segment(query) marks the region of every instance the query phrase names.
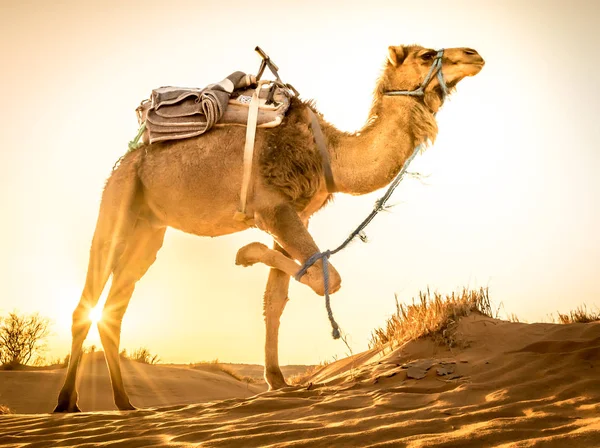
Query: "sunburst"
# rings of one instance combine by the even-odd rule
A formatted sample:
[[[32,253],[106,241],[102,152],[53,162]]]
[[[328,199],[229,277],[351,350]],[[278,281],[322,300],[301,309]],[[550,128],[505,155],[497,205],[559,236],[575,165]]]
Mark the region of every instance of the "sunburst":
[[[96,324],[102,320],[102,309],[100,306],[96,306],[96,307],[91,309],[89,313],[89,317],[93,324]]]

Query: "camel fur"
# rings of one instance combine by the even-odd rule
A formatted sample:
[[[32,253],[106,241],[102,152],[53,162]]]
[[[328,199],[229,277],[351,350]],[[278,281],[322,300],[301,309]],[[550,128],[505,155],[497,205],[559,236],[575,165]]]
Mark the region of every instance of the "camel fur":
[[[329,202],[332,193],[365,194],[383,187],[392,180],[417,145],[436,139],[437,127],[434,115],[443,104],[443,94],[436,78],[429,84],[423,97],[389,96],[384,93],[391,90],[414,90],[421,84],[437,51],[417,46],[392,46],[376,88],[369,119],[364,128],[355,133],[341,132],[318,115],[328,146],[336,191],[327,191],[319,153],[314,144],[305,110],[312,104],[294,100],[282,125],[274,129],[257,129],[253,173],[247,210],[255,226],[272,235],[275,248],[270,249],[259,243],[251,243],[238,251],[235,263],[246,266],[261,262],[271,267],[264,297],[264,310],[266,329],[265,356],[265,378],[271,390],[287,386],[278,363],[278,334],[280,318],[286,303],[290,278],[310,256],[320,251],[307,229],[309,217]],[[172,142],[162,142],[144,146],[127,154],[106,182],[91,248],[87,275],[80,301],[73,314],[71,355],[64,385],[59,394],[56,412],[78,412],[76,382],[82,354],[82,346],[90,327],[89,311],[96,305],[110,275],[113,280],[98,328],[110,373],[115,403],[119,410],[134,409],[124,388],[119,361],[121,323],[135,286],[155,260],[168,226],[199,236],[218,236],[246,230],[251,223],[233,220],[240,196],[245,128],[231,126],[213,129],[200,137]],[[443,75],[451,90],[463,77],[476,75],[485,63],[476,51],[468,48],[445,49],[442,64]],[[299,280],[319,294],[324,294],[322,262],[318,262]],[[341,279],[334,267],[330,266],[329,290],[333,293],[340,288]]]

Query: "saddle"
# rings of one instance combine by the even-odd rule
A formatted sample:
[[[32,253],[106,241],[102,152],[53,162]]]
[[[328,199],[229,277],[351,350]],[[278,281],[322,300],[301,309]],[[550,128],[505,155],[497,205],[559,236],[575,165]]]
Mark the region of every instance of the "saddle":
[[[144,144],[196,137],[208,131],[214,126],[225,126],[234,125],[246,127],[246,136],[243,159],[243,175],[240,196],[240,204],[233,218],[254,225],[253,217],[246,214],[246,206],[251,174],[256,128],[271,128],[280,125],[290,105],[291,97],[299,95],[292,85],[282,83],[278,73],[279,68],[259,46],[254,49],[262,59],[257,75],[248,75],[239,71],[233,73],[218,83],[209,85],[203,89],[194,88],[164,87],[153,90],[149,99],[142,101],[136,112],[140,128],[136,137],[129,145],[130,151],[140,146],[139,139]],[[334,184],[325,141],[316,116],[308,107],[307,112],[316,143],[321,153],[328,191],[333,191]],[[260,80],[267,67],[275,77],[275,80]]]
[[[252,98],[256,91],[258,99],[256,126],[264,128],[275,127],[281,123],[290,105],[290,90],[285,86],[274,81],[257,81],[255,75],[247,75],[242,72],[234,72],[219,83],[212,84],[202,89],[197,88],[163,87],[153,90],[149,99],[142,101],[136,112],[139,124],[145,124],[145,129],[141,137],[144,143],[151,143],[195,137],[206,132],[214,126],[226,126],[230,125],[247,126]]]

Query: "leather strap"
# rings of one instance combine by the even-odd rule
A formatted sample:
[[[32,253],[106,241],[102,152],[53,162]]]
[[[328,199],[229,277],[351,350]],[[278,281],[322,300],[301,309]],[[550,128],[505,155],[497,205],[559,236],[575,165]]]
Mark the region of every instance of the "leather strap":
[[[253,94],[249,108],[248,118],[246,130],[246,136],[243,160],[243,174],[239,210],[235,213],[234,218],[239,221],[245,221],[249,218],[246,214],[246,205],[252,170],[253,155],[258,116],[259,96],[261,86],[259,83]]]
[[[323,171],[326,183],[326,186],[329,193],[335,193],[335,184],[332,171],[329,154],[327,147],[326,141],[317,117],[315,113],[307,106],[307,113],[310,120],[311,127],[315,142],[321,154]]]

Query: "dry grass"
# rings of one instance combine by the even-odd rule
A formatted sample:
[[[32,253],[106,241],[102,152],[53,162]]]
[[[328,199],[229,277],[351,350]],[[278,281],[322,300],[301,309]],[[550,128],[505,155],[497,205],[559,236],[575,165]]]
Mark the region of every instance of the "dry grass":
[[[303,372],[292,376],[287,379],[287,382],[291,385],[297,386],[306,384],[308,379],[313,376],[319,371],[326,366],[330,364],[328,360],[317,365],[310,366]]]
[[[202,361],[197,363],[191,364],[191,368],[196,369],[208,371],[218,372],[219,371],[227,374],[237,380],[242,382],[249,383],[255,383],[258,381],[256,379],[249,376],[243,376],[234,371],[232,368],[219,362],[220,360],[216,359],[212,361]]]
[[[507,320],[510,322],[517,323],[521,323],[521,321],[519,317],[514,313],[510,313],[507,317]],[[523,323],[525,323],[524,321]]]
[[[421,292],[418,300],[409,305],[399,304],[396,296],[397,311],[387,322],[385,327],[375,330],[372,334],[371,340],[369,344],[370,348],[383,348],[387,346],[393,347],[409,341],[428,336],[432,336],[451,347],[456,344],[453,335],[453,331],[457,324],[460,317],[466,316],[475,311],[494,318],[490,303],[487,288],[481,288],[477,291],[464,289],[459,293],[453,293],[444,297],[438,293],[431,294],[429,290],[425,293]]]
[[[161,361],[158,355],[153,355],[146,347],[141,347],[128,354],[124,348],[121,352],[120,355],[130,360],[150,365],[154,365]]]
[[[558,311],[558,322],[562,324],[581,323],[587,323],[600,321],[600,311],[589,311],[585,305],[582,305],[567,314],[562,314]]]
[[[8,407],[1,405],[0,406],[0,415],[2,415],[11,414],[12,412]]]

